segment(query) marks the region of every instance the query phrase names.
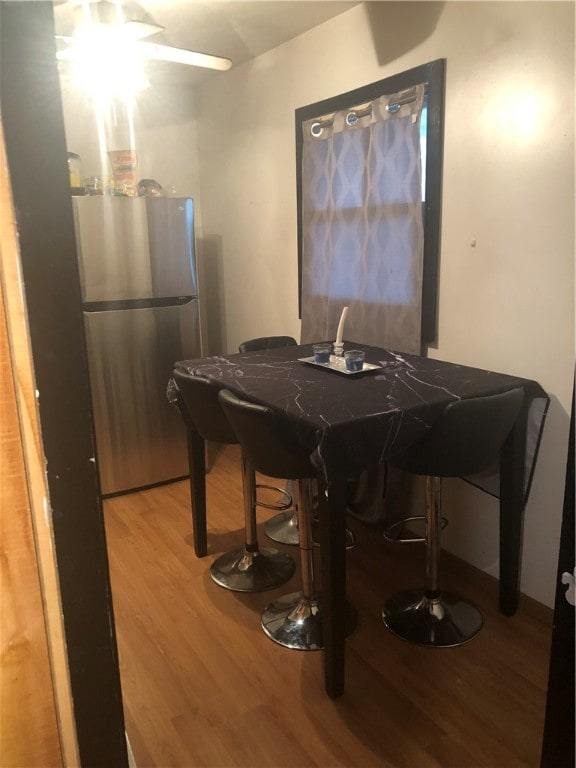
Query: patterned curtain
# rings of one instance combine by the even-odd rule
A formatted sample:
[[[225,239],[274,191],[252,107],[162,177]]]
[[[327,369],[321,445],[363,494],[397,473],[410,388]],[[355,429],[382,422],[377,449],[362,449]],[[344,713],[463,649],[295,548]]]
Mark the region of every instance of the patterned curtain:
[[[422,176],[420,124],[425,88],[421,85],[324,118],[309,120],[303,124],[302,210],[303,232],[302,268],[302,343],[334,339],[342,307],[350,306],[343,338],[416,354],[421,352],[421,319],[423,240]]]

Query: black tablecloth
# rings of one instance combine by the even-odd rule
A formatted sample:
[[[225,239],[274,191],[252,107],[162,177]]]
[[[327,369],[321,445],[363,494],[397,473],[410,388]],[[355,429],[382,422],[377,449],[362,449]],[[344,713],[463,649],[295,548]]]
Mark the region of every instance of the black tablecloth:
[[[540,435],[548,398],[538,383],[522,378],[428,358],[398,353],[353,342],[346,342],[345,349],[357,348],[365,350],[367,362],[382,366],[381,370],[348,376],[304,363],[298,359],[312,356],[312,347],[308,345],[176,362],[176,366],[196,375],[211,379],[218,387],[226,387],[245,399],[270,406],[283,415],[287,429],[297,435],[300,442],[310,448],[312,461],[327,479],[337,473],[352,476],[391,457],[419,439],[441,414],[448,403],[457,399],[494,394],[518,387],[522,388],[530,401],[535,403],[536,417],[532,419],[536,436]],[[539,439],[529,439],[525,490],[527,491]],[[174,401],[174,385],[169,384],[169,398]]]

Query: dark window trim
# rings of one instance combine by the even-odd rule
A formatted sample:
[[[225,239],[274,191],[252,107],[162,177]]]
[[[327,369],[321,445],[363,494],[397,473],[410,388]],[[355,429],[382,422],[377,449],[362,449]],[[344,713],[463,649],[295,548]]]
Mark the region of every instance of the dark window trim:
[[[437,303],[440,239],[444,120],[444,89],[446,59],[439,59],[336,96],[295,110],[297,200],[299,316],[301,316],[302,270],[302,160],[303,146],[302,123],[314,117],[318,117],[423,83],[427,86],[426,94],[428,111],[425,202],[424,207],[424,249],[422,315],[422,344],[429,343],[436,339],[437,329]]]
[[[0,105],[15,213],[38,400],[38,406],[52,518],[73,708],[81,767],[116,768],[128,765],[119,671],[103,517],[96,467],[89,382],[72,211],[69,187],[64,126],[56,58],[52,2],[20,2],[0,1]]]

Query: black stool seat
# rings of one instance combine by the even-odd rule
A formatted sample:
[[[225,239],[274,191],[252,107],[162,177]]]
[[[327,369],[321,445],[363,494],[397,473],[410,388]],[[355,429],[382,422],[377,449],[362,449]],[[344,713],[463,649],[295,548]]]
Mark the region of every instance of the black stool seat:
[[[267,520],[264,526],[265,533],[271,540],[281,543],[291,545],[298,545],[299,541],[297,510],[292,509],[287,511],[281,511]],[[260,351],[297,345],[296,339],[289,336],[270,336],[247,340],[239,345],[239,353],[255,351]]]
[[[223,388],[219,394],[220,403],[241,444],[246,455],[257,471],[272,477],[282,477],[298,481],[298,513],[302,590],[279,598],[267,606],[262,617],[262,626],[266,634],[277,643],[286,647],[301,650],[318,650],[323,648],[323,636],[321,603],[315,587],[312,527],[313,482],[317,474],[306,449],[302,447],[291,433],[288,425],[269,408],[242,400]],[[356,621],[354,610],[349,607],[347,631],[351,633]]]
[[[207,380],[176,369],[173,374],[182,401],[180,405],[187,425],[189,452],[194,534],[197,554],[206,554],[205,440],[229,444],[239,443],[219,404],[217,387]],[[242,470],[245,524],[245,548],[223,554],[212,563],[210,571],[211,578],[219,585],[235,591],[250,592],[263,591],[277,587],[290,579],[295,569],[294,561],[288,555],[271,548],[259,548],[256,525],[256,486],[254,469],[242,453]]]
[[[422,440],[391,460],[393,465],[410,473],[426,476],[426,584],[424,590],[411,590],[397,594],[387,600],[382,612],[383,621],[390,630],[402,638],[423,645],[435,647],[449,647],[463,644],[474,637],[481,629],[483,621],[481,614],[475,607],[455,594],[440,592],[438,581],[438,569],[442,521],[441,512],[441,478],[446,477],[460,477],[474,474],[493,467],[498,460],[502,446],[510,433],[522,407],[524,394],[520,388],[502,394],[456,401],[449,404],[442,415]]]
[[[265,350],[276,348],[280,348],[297,345],[296,341],[293,337],[287,336],[269,336],[267,337],[260,337],[244,341],[239,346],[239,352],[241,353]]]

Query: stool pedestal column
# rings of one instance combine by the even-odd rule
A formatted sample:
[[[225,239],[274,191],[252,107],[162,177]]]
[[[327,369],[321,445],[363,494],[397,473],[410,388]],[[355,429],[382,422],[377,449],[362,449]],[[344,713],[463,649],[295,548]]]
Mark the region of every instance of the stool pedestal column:
[[[257,536],[256,519],[256,490],[254,470],[242,452],[241,462],[244,502],[246,539],[244,548],[223,554],[215,560],[210,569],[211,578],[219,585],[229,590],[243,592],[258,592],[270,590],[283,584],[289,580],[295,571],[295,562],[287,555],[271,548],[259,548]]]
[[[321,604],[315,587],[314,544],[312,533],[313,480],[302,478],[299,482],[298,505],[299,543],[301,559],[301,570],[302,590],[282,596],[268,605],[262,617],[262,626],[265,632],[272,640],[285,647],[300,650],[323,650],[323,633]],[[347,606],[347,635],[351,634],[356,624],[356,615],[353,607]]]
[[[451,647],[461,645],[470,640],[480,631],[483,621],[481,613],[472,605],[456,594],[440,591],[438,581],[441,530],[442,522],[440,511],[441,503],[441,477],[426,476],[426,584],[424,590],[410,590],[399,593],[387,600],[382,611],[382,617],[385,624],[394,634],[413,643],[433,647]]]

